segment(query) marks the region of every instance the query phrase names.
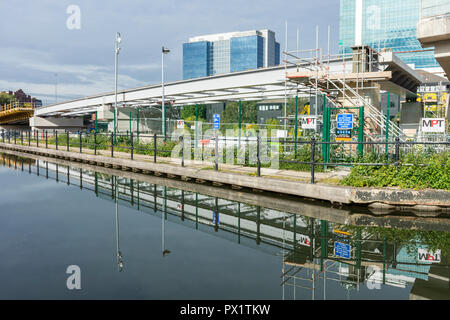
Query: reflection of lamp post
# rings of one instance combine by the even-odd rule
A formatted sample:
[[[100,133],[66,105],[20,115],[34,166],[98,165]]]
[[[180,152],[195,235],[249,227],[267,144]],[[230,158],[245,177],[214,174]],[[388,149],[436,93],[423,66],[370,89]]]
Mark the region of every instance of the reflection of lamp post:
[[[121,36],[119,32],[118,31],[116,35],[115,46],[115,100],[114,121],[114,138],[116,143],[117,127],[118,120],[117,107],[117,92],[118,72],[118,55],[120,51]]]
[[[117,177],[113,177],[114,180],[115,178],[115,203],[116,217],[115,215],[116,223],[116,249],[117,259],[118,269],[120,273],[123,269],[123,265],[122,254],[120,251],[119,236],[119,226],[118,205],[118,199],[119,195],[118,188],[118,181]]]
[[[166,138],[166,121],[165,114],[166,116],[165,110],[165,106],[164,87],[164,55],[169,53],[170,51],[169,49],[162,47],[162,129],[164,137],[165,140]]]
[[[166,205],[166,187],[164,187],[163,194],[163,201],[162,220],[162,253],[163,257],[164,257],[170,253],[170,250],[167,250],[165,247],[165,216],[167,208]]]

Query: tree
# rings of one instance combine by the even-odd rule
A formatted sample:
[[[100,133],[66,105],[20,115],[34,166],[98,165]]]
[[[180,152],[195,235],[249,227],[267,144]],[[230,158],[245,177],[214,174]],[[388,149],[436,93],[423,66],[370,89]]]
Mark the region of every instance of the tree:
[[[241,107],[241,123],[257,123],[257,101],[243,101]],[[223,113],[223,123],[238,123],[239,119],[239,102],[232,102],[227,104],[225,109]]]
[[[10,95],[6,93],[2,92],[1,94],[0,92],[0,105],[9,104],[11,101],[11,99],[14,99],[14,96]]]
[[[194,105],[189,105],[187,106],[183,106],[183,107],[180,114],[181,118],[185,120],[189,120],[187,119],[193,117],[194,121],[196,117],[196,106]],[[199,119],[199,120],[206,121],[206,106],[204,105],[198,105]]]

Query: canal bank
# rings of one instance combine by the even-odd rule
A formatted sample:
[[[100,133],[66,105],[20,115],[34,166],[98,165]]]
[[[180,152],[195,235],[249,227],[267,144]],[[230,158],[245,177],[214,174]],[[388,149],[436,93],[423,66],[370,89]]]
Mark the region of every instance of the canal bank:
[[[19,170],[32,172],[31,166],[36,166],[37,174],[48,179],[49,173],[49,165],[68,167],[85,172],[111,176],[118,176],[122,178],[182,190],[193,193],[197,193],[232,201],[237,201],[251,205],[289,213],[302,215],[312,218],[326,220],[338,224],[365,227],[377,226],[407,230],[423,230],[448,232],[450,228],[450,219],[440,214],[415,211],[381,210],[360,206],[344,206],[336,207],[325,201],[317,201],[282,195],[275,195],[262,191],[258,192],[248,189],[235,190],[229,187],[221,187],[206,183],[202,184],[190,182],[179,179],[173,179],[152,175],[103,167],[77,162],[14,151],[0,153],[0,161],[3,166],[8,166]],[[79,179],[81,188],[84,182],[83,173],[76,175],[75,179]]]
[[[429,212],[433,214],[450,213],[450,192],[443,190],[410,190],[394,188],[360,188],[322,184],[311,184],[300,181],[294,181],[281,176],[265,176],[257,177],[250,174],[231,172],[217,171],[205,166],[199,168],[188,164],[182,166],[166,163],[154,163],[149,160],[137,159],[133,160],[119,157],[117,152],[115,157],[75,152],[10,144],[0,142],[0,150],[9,150],[31,155],[37,155],[77,162],[82,162],[101,167],[107,167],[146,174],[160,175],[171,178],[175,178],[202,183],[208,182],[219,185],[250,189],[279,194],[329,202],[338,205],[355,205],[368,206],[381,213],[395,210]]]

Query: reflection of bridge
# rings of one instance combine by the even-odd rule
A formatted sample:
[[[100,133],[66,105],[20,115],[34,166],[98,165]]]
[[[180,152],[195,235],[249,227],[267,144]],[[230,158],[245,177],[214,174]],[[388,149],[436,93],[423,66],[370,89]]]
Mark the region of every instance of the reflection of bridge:
[[[132,179],[118,178],[117,189],[114,176],[37,160],[35,164],[22,158],[10,157],[3,153],[2,158],[3,164],[24,171],[93,192],[99,197],[106,200],[115,201],[117,192],[120,204],[183,225],[272,254],[278,255],[281,250],[283,259],[282,282],[284,292],[286,286],[312,290],[312,297],[316,298],[320,286],[326,298],[326,282],[338,281],[347,289],[354,288],[358,291],[360,284],[366,282],[372,285],[381,284],[404,287],[420,279],[426,281],[431,277],[430,264],[419,263],[415,261],[414,254],[408,254],[405,247],[401,244],[379,239],[357,228],[352,232],[342,232],[338,230],[339,225],[328,221],[253,205],[187,190],[168,187]],[[343,258],[336,255],[333,249],[335,242],[350,244],[350,258]],[[449,271],[444,259],[440,266],[433,266]]]

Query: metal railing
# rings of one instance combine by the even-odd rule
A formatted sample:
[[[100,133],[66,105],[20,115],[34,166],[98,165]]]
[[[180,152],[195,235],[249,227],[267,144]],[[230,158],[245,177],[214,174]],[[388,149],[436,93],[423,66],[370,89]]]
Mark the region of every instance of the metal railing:
[[[57,150],[75,152],[114,157],[128,157],[134,161],[137,154],[152,157],[154,163],[158,163],[158,157],[166,158],[174,156],[174,147],[179,147],[176,154],[180,161],[180,165],[184,167],[187,161],[193,160],[213,165],[215,170],[219,171],[220,164],[242,165],[256,168],[256,175],[260,178],[262,168],[277,165],[276,169],[291,169],[303,171],[309,170],[312,184],[316,181],[316,171],[322,171],[326,168],[364,166],[426,166],[429,164],[405,163],[400,159],[404,151],[411,151],[415,146],[419,146],[423,149],[429,147],[428,153],[449,152],[450,142],[432,142],[402,141],[397,137],[395,141],[383,142],[372,141],[368,142],[324,142],[312,137],[308,140],[272,139],[258,135],[246,138],[215,136],[203,136],[193,144],[190,136],[181,135],[173,140],[169,140],[160,135],[141,135],[138,139],[133,132],[124,135],[109,133],[83,132],[73,133],[67,132],[58,134],[58,131],[36,130],[32,131],[2,130],[0,142],[11,144],[37,147],[46,149],[53,148]],[[387,146],[388,153],[382,154],[372,163],[361,162],[363,153],[374,150],[376,146]],[[323,161],[321,150],[326,145],[334,152],[329,161]],[[362,152],[357,146],[365,147]]]

